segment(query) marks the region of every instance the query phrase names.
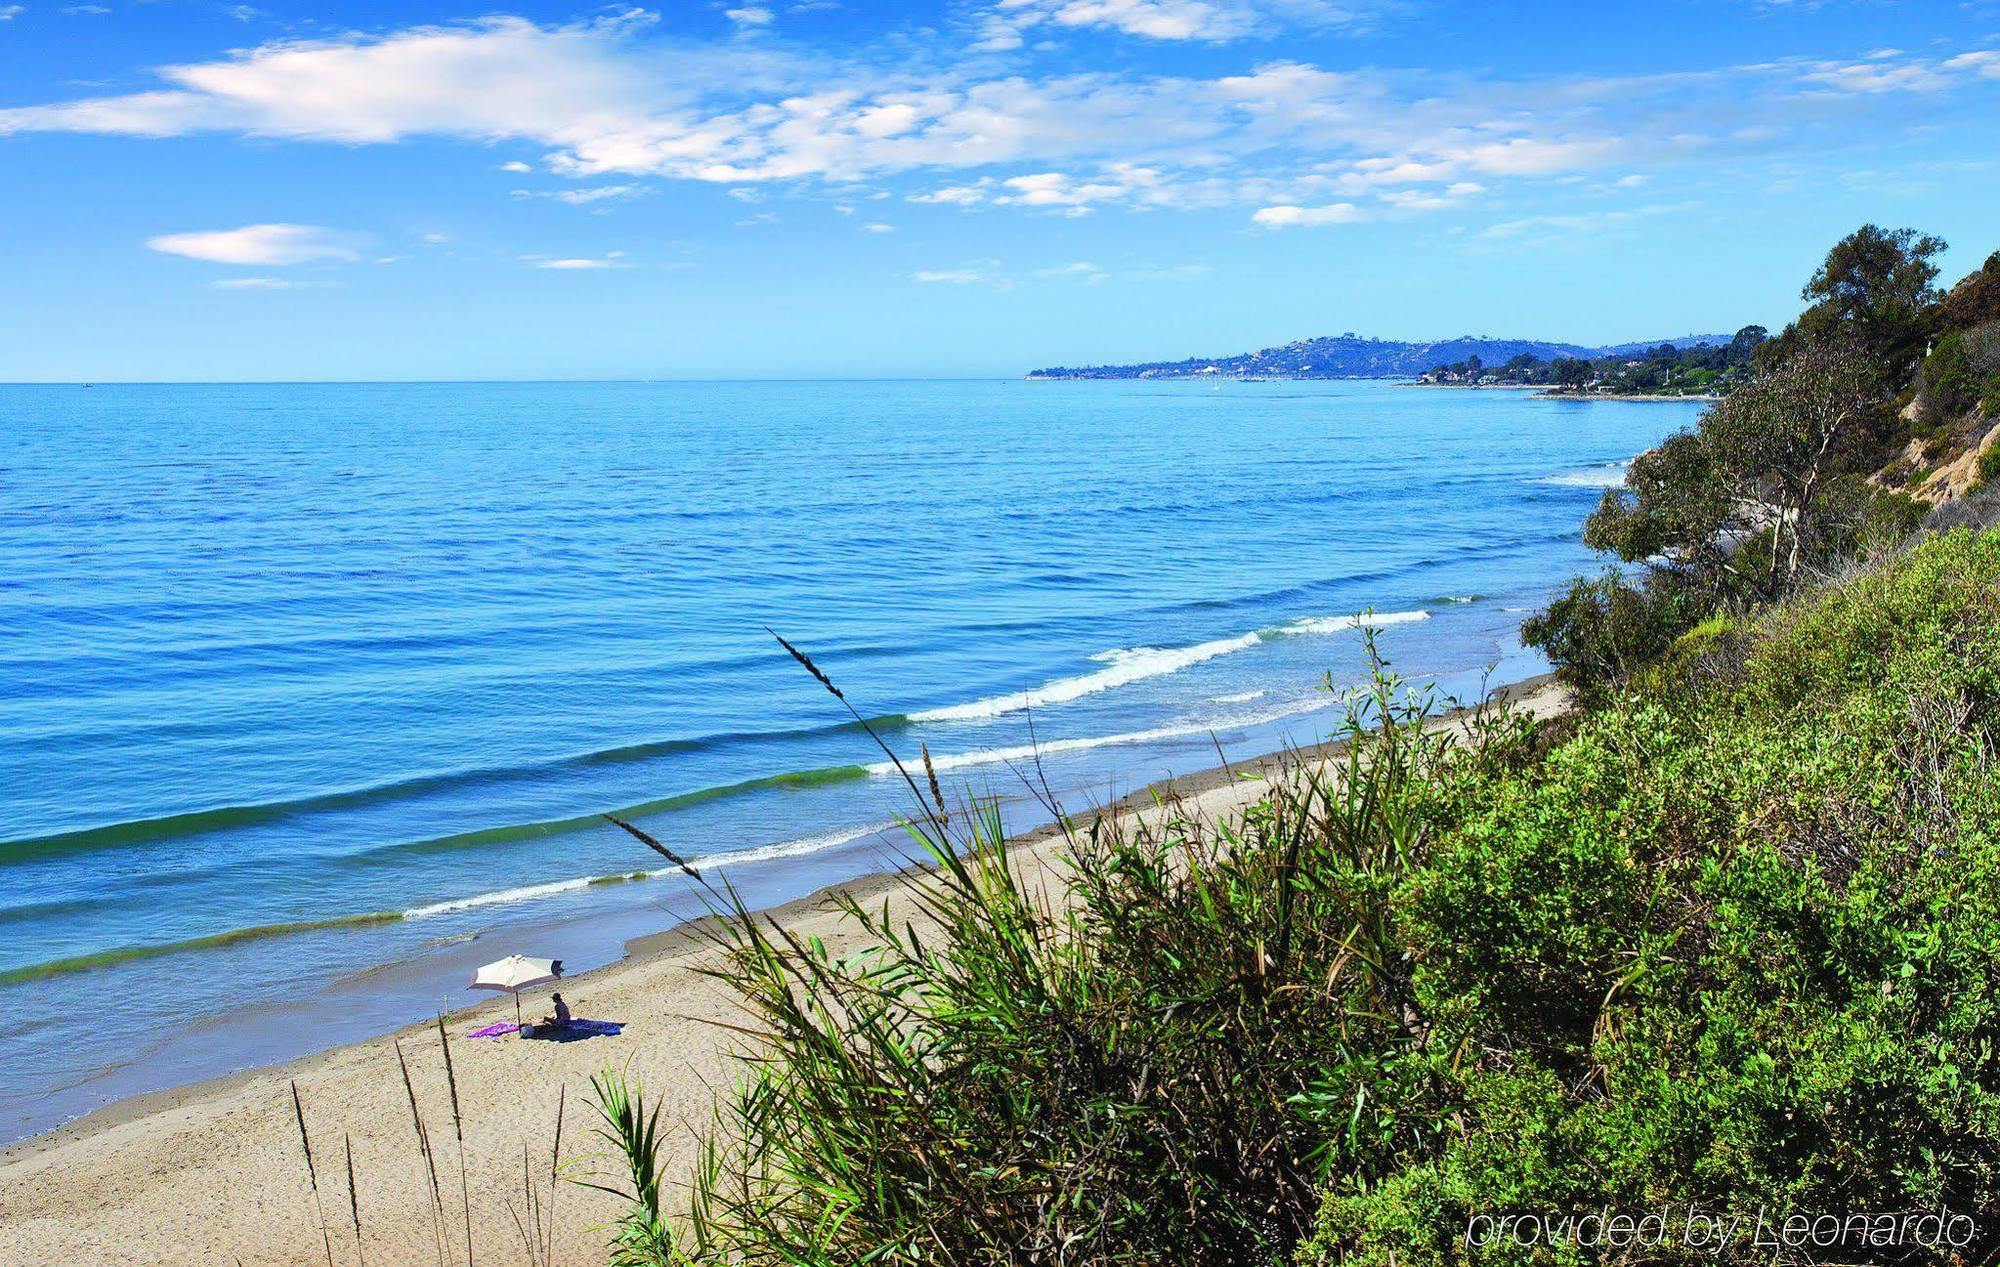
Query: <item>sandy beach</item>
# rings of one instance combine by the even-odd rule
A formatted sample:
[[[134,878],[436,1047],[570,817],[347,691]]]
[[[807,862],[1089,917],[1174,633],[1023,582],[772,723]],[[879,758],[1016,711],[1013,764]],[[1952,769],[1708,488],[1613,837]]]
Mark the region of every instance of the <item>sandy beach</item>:
[[[429,1191],[397,1059],[401,1044],[443,1175],[450,1260],[465,1261],[451,1101],[437,1027],[427,1024],[270,1068],[125,1101],[0,1152],[0,1262],[75,1267],[207,1264],[301,1264],[327,1261],[292,1104],[296,1084],[317,1166],[335,1263],[419,1264],[437,1261]],[[523,1211],[523,1162],[546,1181],[560,1097],[568,1104],[560,1155],[574,1177],[591,1172],[599,1147],[583,1097],[591,1075],[608,1067],[624,1070],[659,1107],[673,1173],[685,1174],[715,1093],[739,1076],[726,1023],[739,1015],[731,992],[698,972],[715,954],[687,927],[635,940],[625,961],[572,979],[564,992],[581,1016],[624,1022],[622,1035],[563,1043],[462,1038],[469,1031],[514,1013],[506,998],[449,1017],[463,1129],[474,1262],[526,1261],[515,1219]],[[1153,815],[1172,812],[1214,821],[1257,801],[1267,778],[1289,762],[1321,760],[1325,748],[1270,756],[1179,778],[1095,810],[1094,814]],[[605,1225],[619,1209],[610,1197],[563,1183],[553,1207],[553,1262],[602,1263]],[[840,948],[853,937],[821,892],[772,911],[787,926]],[[1026,874],[1055,877],[1062,837],[1051,827],[1020,839],[1016,855]],[[1540,717],[1562,711],[1564,693],[1541,678],[1503,692]],[[858,896],[903,901],[897,877],[881,874],[842,887]]]

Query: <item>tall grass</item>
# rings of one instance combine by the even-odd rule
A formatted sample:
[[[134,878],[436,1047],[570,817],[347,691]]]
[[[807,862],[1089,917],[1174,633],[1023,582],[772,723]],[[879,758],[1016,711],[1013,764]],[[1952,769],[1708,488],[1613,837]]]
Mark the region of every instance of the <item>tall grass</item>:
[[[510,1204],[509,1211],[515,1223],[529,1267],[549,1267],[553,1262],[553,1247],[555,1199],[562,1180],[561,1152],[567,1107],[567,1086],[560,1090],[546,1176],[546,1195],[531,1160],[529,1147],[524,1143],[522,1153],[522,1206],[518,1211]]]
[[[1410,1127],[1372,1101],[1378,1052],[1422,1042],[1427,1028],[1388,917],[1388,896],[1444,806],[1433,793],[1443,765],[1476,760],[1517,732],[1513,718],[1481,711],[1459,744],[1425,727],[1436,700],[1408,690],[1377,661],[1369,687],[1348,706],[1347,743],[1325,766],[1302,760],[1242,817],[1217,824],[1164,803],[1143,822],[1105,817],[1066,825],[1053,886],[1029,880],[990,803],[949,816],[933,774],[913,779],[912,862],[899,901],[837,900],[863,947],[843,955],[746,910],[732,892],[720,892],[728,918],[710,926],[725,962],[714,974],[736,989],[749,1011],[746,1078],[712,1123],[684,1219],[670,1227],[661,1194],[656,1120],[618,1077],[594,1082],[597,1109],[631,1176],[630,1211],[618,1231],[616,1262],[786,1264],[1172,1261],[1186,1264],[1278,1262],[1311,1230],[1318,1188],[1333,1167],[1389,1145]],[[786,645],[829,691],[840,692],[807,656]]]
[[[446,1260],[443,1201],[435,1156],[415,1091],[406,1055],[399,1038],[394,1044],[402,1081],[410,1110],[417,1151],[423,1163],[429,1190],[433,1236],[439,1267],[443,1267]]]
[[[474,1255],[473,1229],[469,1206],[469,1190],[463,1118],[454,1063],[452,1059],[448,1032],[443,1015],[439,1013],[437,1022],[452,1113],[452,1120],[457,1149],[461,1206],[467,1267],[473,1267]]]
[[[314,1205],[318,1229],[322,1237],[325,1260],[328,1267],[333,1265],[330,1234],[317,1175],[317,1169],[305,1120],[300,1093],[295,1080],[290,1083],[291,1100]]]
[[[555,1195],[561,1178],[561,1152],[567,1099],[566,1090],[560,1094],[546,1180],[547,1196],[524,1156],[522,1211],[509,1207],[520,1233],[529,1267],[545,1267],[553,1261]],[[440,1267],[452,1256],[452,1235],[447,1226],[444,1193],[431,1133],[423,1114],[406,1051],[398,1038],[393,1045],[410,1115],[414,1151],[424,1170],[434,1252]],[[459,1164],[460,1228],[468,1267],[475,1261],[467,1153],[457,1079],[444,1017],[437,1020]],[[307,1127],[301,1094],[295,1080],[290,1085],[291,1101],[326,1264],[333,1267],[332,1237],[318,1175],[319,1166]],[[367,1267],[366,1237],[351,1135],[342,1133],[349,1219],[353,1235],[355,1263]]]

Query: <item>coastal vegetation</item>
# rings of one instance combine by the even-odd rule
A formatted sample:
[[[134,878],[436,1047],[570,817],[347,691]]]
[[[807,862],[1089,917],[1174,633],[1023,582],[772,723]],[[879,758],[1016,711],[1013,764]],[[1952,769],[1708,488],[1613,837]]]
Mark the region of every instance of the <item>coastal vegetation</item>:
[[[1946,314],[1979,307],[2000,283],[1995,262],[1944,297],[1932,288],[1932,239],[1868,228],[1839,245],[1807,288],[1808,312],[1759,352],[1742,387],[1642,460],[1590,520],[1586,539],[1624,564],[1576,584],[1528,625],[1582,705],[1549,723],[1489,702],[1441,729],[1434,699],[1382,666],[1347,705],[1344,743],[1273,778],[1252,810],[1216,823],[1168,802],[1149,817],[1065,819],[1059,888],[1032,882],[989,806],[951,806],[927,770],[908,769],[915,919],[846,901],[863,946],[839,954],[733,905],[711,931],[747,1013],[742,1082],[720,1102],[691,1191],[668,1193],[654,1165],[657,1110],[615,1076],[597,1087],[607,1137],[631,1170],[632,1215],[618,1228],[617,1261],[632,1264],[931,1262],[1382,1264],[1756,1261],[1981,1263],[2000,1249],[2000,781],[1994,769],[2000,681],[2000,494],[1937,478],[1953,464],[1976,468],[1993,422],[1983,328]],[[1923,477],[1884,474],[1909,446],[1935,446]]]
[[[1502,363],[1490,363],[1477,354],[1451,363],[1440,362],[1418,377],[1420,382],[1432,385],[1535,387],[1580,394],[1695,397],[1721,396],[1750,380],[1759,348],[1768,336],[1763,326],[1746,326],[1724,342],[1664,343],[1643,350],[1622,349],[1591,355],[1561,355],[1548,359],[1531,352],[1518,353]]]
[[[1889,232],[1869,224],[1835,245],[1802,291],[1810,305],[1782,333],[1756,346],[1754,375],[1697,423],[1632,461],[1624,487],[1609,489],[1585,525],[1584,541],[1624,567],[1582,579],[1524,627],[1524,639],[1546,651],[1566,683],[1591,696],[1613,689],[1685,631],[1718,614],[1739,616],[1821,579],[1852,558],[1903,539],[1937,505],[1971,490],[1994,463],[1992,441],[2000,403],[2000,254],[1945,294],[1935,287],[1940,240],[1907,230]]]

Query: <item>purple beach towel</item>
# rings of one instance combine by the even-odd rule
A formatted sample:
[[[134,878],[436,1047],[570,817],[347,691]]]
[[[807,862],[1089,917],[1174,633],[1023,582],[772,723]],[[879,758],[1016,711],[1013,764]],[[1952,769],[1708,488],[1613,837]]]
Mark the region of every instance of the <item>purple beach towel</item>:
[[[500,1036],[515,1032],[519,1027],[516,1023],[498,1022],[468,1033],[467,1038],[486,1038]]]

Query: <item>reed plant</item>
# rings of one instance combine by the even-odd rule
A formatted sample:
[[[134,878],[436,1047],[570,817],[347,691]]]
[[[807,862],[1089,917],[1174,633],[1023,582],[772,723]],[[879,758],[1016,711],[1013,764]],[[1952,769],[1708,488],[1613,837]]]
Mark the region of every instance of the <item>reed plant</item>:
[[[1696,632],[1619,692],[1558,728],[1530,727],[1504,708],[1473,711],[1453,739],[1424,724],[1432,704],[1381,666],[1347,711],[1345,746],[1269,779],[1252,808],[1218,822],[1165,800],[1145,815],[1066,820],[1054,852],[1026,863],[989,804],[946,814],[926,770],[909,779],[913,868],[899,899],[842,902],[852,935],[837,949],[750,913],[722,888],[718,969],[746,1004],[743,1082],[720,1106],[680,1219],[666,1223],[653,1122],[613,1078],[598,1088],[639,1185],[626,1264],[1264,1264],[1423,1267],[1598,1261],[1588,1248],[1468,1240],[1480,1216],[1539,1210],[1550,1217],[1692,1208],[1732,1217],[1880,1212],[1949,1221],[1960,1241],[1793,1247],[1784,1262],[2000,1263],[2000,975],[2000,532],[1948,531],[1764,610]],[[1716,1251],[1670,1246],[1602,1261],[1712,1262]]]
[[[290,1083],[292,1106],[315,1212],[317,1230],[321,1234],[326,1267],[334,1267],[330,1233],[318,1178],[318,1172],[305,1119],[301,1096],[296,1081]]]
[[[560,1093],[545,1182],[537,1178],[524,1153],[522,1208],[508,1207],[520,1232],[528,1267],[546,1267],[553,1262],[555,1196],[562,1178],[561,1154],[567,1098],[566,1090]],[[440,1267],[453,1258],[453,1235],[446,1218],[445,1194],[431,1132],[423,1114],[407,1052],[398,1038],[393,1045],[410,1115],[414,1153],[423,1170],[435,1258]],[[451,1107],[459,1166],[460,1219],[457,1233],[469,1267],[476,1261],[470,1200],[469,1167],[455,1067],[444,1016],[437,1018],[447,1097]],[[326,1267],[334,1267],[333,1237],[320,1182],[319,1165],[308,1130],[302,1094],[295,1080],[290,1083],[290,1098]],[[343,1131],[342,1145],[348,1212],[357,1267],[366,1267],[368,1260],[357,1169],[351,1135]]]
[[[656,1122],[621,1078],[606,1074],[592,1087],[606,1133],[632,1172],[631,1209],[615,1240],[620,1265],[721,1262],[763,1264],[1173,1261],[1186,1264],[1277,1262],[1311,1229],[1318,1189],[1333,1168],[1392,1146],[1412,1127],[1378,1107],[1422,1088],[1383,1087],[1379,1052],[1423,1042],[1426,1025],[1392,926],[1389,897],[1435,822],[1454,811],[1439,775],[1446,766],[1484,761],[1520,732],[1512,717],[1484,710],[1470,721],[1471,740],[1452,742],[1427,725],[1438,701],[1404,685],[1373,655],[1374,675],[1346,709],[1346,744],[1325,763],[1298,757],[1250,813],[1218,823],[1165,801],[1141,818],[1064,818],[1053,884],[1031,880],[990,802],[951,814],[927,760],[922,781],[904,771],[915,801],[901,902],[837,899],[862,948],[840,953],[747,910],[729,889],[715,890],[727,917],[708,926],[724,955],[715,971],[748,1007],[745,1078],[713,1122],[682,1221],[670,1225],[662,1205]],[[831,693],[845,697],[805,654],[792,651]]]

